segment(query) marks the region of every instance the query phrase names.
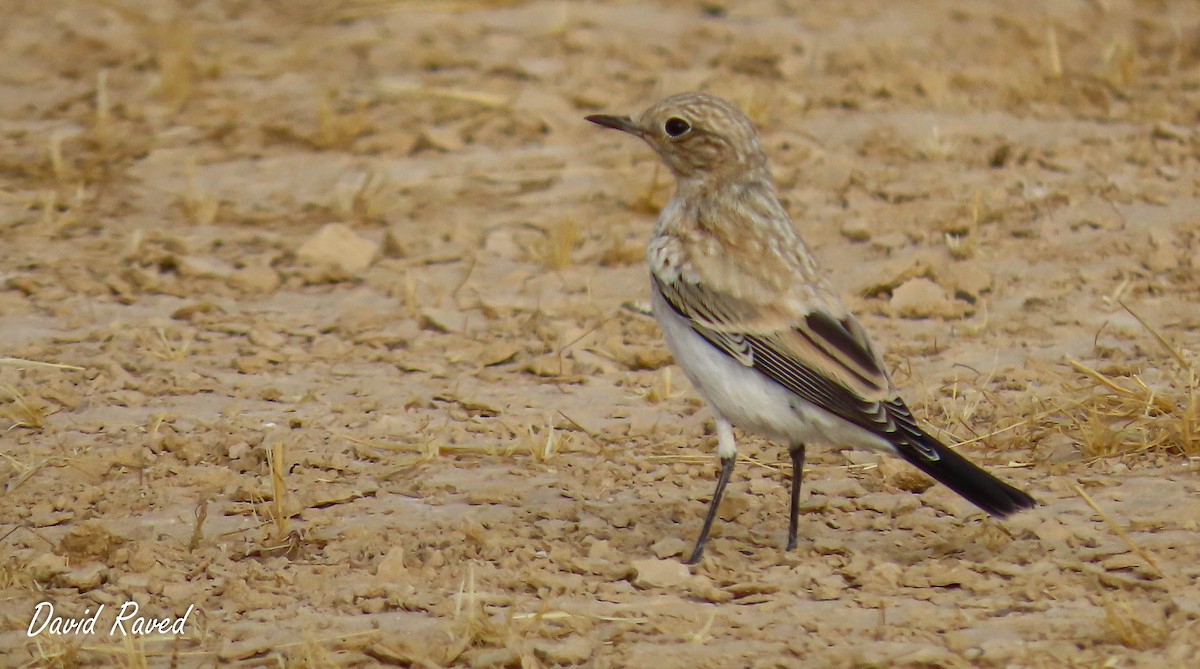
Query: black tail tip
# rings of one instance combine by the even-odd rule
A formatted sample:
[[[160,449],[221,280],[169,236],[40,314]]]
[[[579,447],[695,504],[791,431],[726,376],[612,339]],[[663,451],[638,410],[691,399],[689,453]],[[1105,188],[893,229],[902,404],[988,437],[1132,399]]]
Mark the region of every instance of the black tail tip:
[[[1015,513],[1035,507],[1039,505],[1036,499],[1024,492],[1003,483],[1004,487],[1003,494],[989,496],[986,501],[979,499],[971,499],[983,510],[994,517],[1003,519]]]

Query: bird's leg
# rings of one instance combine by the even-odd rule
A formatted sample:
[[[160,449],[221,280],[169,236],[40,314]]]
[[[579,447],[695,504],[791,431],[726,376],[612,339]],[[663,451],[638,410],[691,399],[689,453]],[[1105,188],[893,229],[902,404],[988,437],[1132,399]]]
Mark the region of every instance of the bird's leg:
[[[731,424],[722,418],[717,418],[716,424],[718,436],[718,453],[721,463],[721,470],[717,483],[716,489],[711,500],[701,532],[687,564],[696,564],[701,559],[708,536],[717,513],[718,508],[736,461],[736,444],[734,440]]]
[[[789,449],[792,462],[792,473],[788,540],[786,550],[791,551],[797,546],[798,516],[799,504],[806,448],[803,443],[792,445]]]

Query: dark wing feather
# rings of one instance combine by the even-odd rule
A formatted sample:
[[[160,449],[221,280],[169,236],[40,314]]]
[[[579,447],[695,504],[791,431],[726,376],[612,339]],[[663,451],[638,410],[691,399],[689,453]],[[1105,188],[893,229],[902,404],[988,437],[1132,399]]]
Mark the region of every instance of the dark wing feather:
[[[755,333],[737,332],[723,319],[713,322],[688,307],[708,303],[705,293],[696,286],[667,286],[655,276],[655,285],[673,310],[688,321],[692,329],[718,349],[745,365],[753,368],[804,400],[881,438],[893,446],[901,457],[994,516],[1001,517],[1037,504],[1032,497],[994,477],[922,430],[903,401],[893,393],[886,399],[869,400],[815,367],[804,362],[778,333]],[[879,360],[856,321],[849,317],[839,320],[823,312],[813,311],[806,315],[806,328],[790,328],[785,336],[799,335],[827,356],[851,362],[836,368],[844,373],[848,372],[871,387],[875,382],[854,368],[869,370],[878,366]],[[706,309],[709,318],[716,314]]]
[[[689,285],[684,293],[679,285],[669,285],[654,276],[654,283],[672,309],[688,321],[692,329],[718,349],[745,365],[755,369],[804,400],[892,443],[904,442],[929,460],[938,460],[938,452],[924,445],[916,438],[924,435],[908,408],[899,397],[875,400],[866,399],[813,366],[807,364],[780,344],[778,335],[764,334],[732,333],[720,327],[723,320],[713,308],[704,306],[715,302],[703,298],[702,289]],[[887,377],[879,367],[878,357],[853,318],[838,320],[819,311],[807,314],[808,329],[792,328],[788,334],[801,336],[818,350],[836,359],[851,359],[857,364],[840,367],[868,385],[878,385],[857,368],[876,369],[878,376]]]

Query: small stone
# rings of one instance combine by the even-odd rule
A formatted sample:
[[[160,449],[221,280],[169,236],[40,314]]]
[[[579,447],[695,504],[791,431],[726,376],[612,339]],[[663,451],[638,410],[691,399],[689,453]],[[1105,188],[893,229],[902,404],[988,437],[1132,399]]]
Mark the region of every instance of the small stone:
[[[131,574],[127,573],[118,576],[115,582],[115,584],[120,591],[127,594],[144,591],[148,590],[150,578],[144,574]]]
[[[1184,143],[1188,142],[1192,133],[1185,127],[1160,121],[1155,123],[1152,129],[1152,137],[1156,139],[1161,139],[1178,141]]]
[[[687,565],[675,560],[645,560],[633,560],[630,565],[635,571],[633,582],[634,586],[641,588],[662,588],[682,585],[690,579],[691,575]]]
[[[928,570],[924,569],[913,569],[902,573],[899,580],[899,584],[904,587],[922,589],[930,586]]]
[[[489,669],[497,667],[520,666],[520,653],[514,648],[472,648],[463,655],[472,669]],[[408,657],[400,657],[397,664],[411,662]]]
[[[873,247],[881,250],[890,251],[902,248],[909,244],[909,240],[907,236],[900,232],[891,232],[873,237],[871,241]]]
[[[255,345],[274,350],[281,348],[286,342],[286,336],[280,333],[255,327],[247,335],[250,342]]]
[[[830,601],[840,599],[847,586],[845,579],[838,575],[825,575],[813,579],[813,581],[808,587],[808,596],[812,599],[818,601]]]
[[[128,564],[131,570],[135,572],[145,572],[155,567],[158,563],[155,551],[147,547],[143,546],[135,550],[131,555]]]
[[[839,231],[847,240],[855,242],[865,242],[870,240],[872,235],[872,227],[865,219],[852,219],[843,223]]]
[[[825,479],[815,480],[806,484],[812,493],[831,497],[856,498],[866,494],[865,489],[856,481],[852,479]]]
[[[389,583],[394,583],[406,580],[408,576],[407,569],[404,564],[404,548],[401,546],[394,546],[380,561],[376,570],[376,576],[377,580]]]
[[[1159,228],[1152,228],[1149,232],[1149,237],[1152,249],[1145,261],[1147,269],[1157,272],[1164,272],[1176,269],[1180,263],[1180,256],[1179,249],[1184,248],[1173,231]]]
[[[889,458],[880,461],[877,470],[882,478],[887,484],[904,491],[918,493],[923,493],[934,485],[934,481],[929,477],[907,463],[899,462],[894,459]]]
[[[419,319],[420,329],[445,334],[455,333],[460,334],[465,334],[470,320],[469,316],[464,312],[456,310],[440,309],[428,309],[421,312]]]
[[[96,588],[107,581],[108,570],[105,565],[97,563],[88,566],[75,569],[60,575],[57,580],[62,586],[76,588],[82,593]]]
[[[673,358],[669,350],[663,347],[640,347],[635,349],[629,367],[634,370],[657,370],[672,364]]]
[[[537,376],[551,378],[561,376],[568,376],[574,373],[573,360],[568,357],[551,353],[529,360],[522,368],[525,372]]]
[[[403,235],[393,228],[389,228],[384,234],[381,252],[385,258],[403,258],[410,255],[410,251],[407,244],[405,243]]]
[[[663,559],[679,556],[688,548],[687,543],[677,537],[668,537],[658,541],[649,548],[658,558]]]
[[[258,293],[269,293],[279,288],[281,281],[278,273],[270,267],[258,265],[254,265],[235,270],[227,282],[230,287],[247,292]]]
[[[748,492],[746,483],[740,482],[729,486],[721,502],[718,512],[718,517],[727,522],[731,522],[753,508],[757,506],[757,498]]]
[[[823,537],[813,541],[811,545],[813,551],[820,555],[827,555],[850,554],[848,547],[841,541],[833,538]]]
[[[258,636],[248,639],[235,641],[226,639],[218,652],[217,657],[223,664],[239,660],[245,660],[258,655],[264,655],[273,649],[278,644],[274,639],[263,636]]]
[[[736,597],[734,593],[720,587],[709,578],[702,575],[696,575],[689,581],[688,588],[688,592],[693,596],[702,600],[714,603],[718,603],[730,601]]]
[[[464,148],[465,143],[458,131],[442,126],[433,126],[423,129],[411,152],[415,153],[431,149],[442,152],[450,152],[459,151]]]
[[[949,516],[962,517],[970,513],[977,512],[976,508],[968,503],[961,497],[944,486],[934,485],[920,495],[922,504]]]
[[[223,309],[211,302],[205,301],[187,305],[179,308],[172,312],[171,317],[176,320],[189,321],[196,319],[198,316],[217,313],[223,313]]]
[[[900,500],[899,496],[888,493],[870,493],[858,499],[858,503],[861,508],[868,509],[886,515],[893,515],[899,504]]]
[[[58,552],[73,558],[95,558],[103,560],[108,559],[114,550],[127,540],[122,537],[112,533],[99,521],[87,521],[70,529],[60,541],[58,547]]]
[[[182,256],[175,260],[176,268],[180,276],[190,278],[215,278],[224,279],[232,275],[234,271],[231,266],[217,259],[199,256]]]
[[[866,466],[873,467],[877,466],[881,459],[881,454],[877,452],[853,450],[848,450],[841,453],[842,456],[849,464],[857,466]]]
[[[937,270],[937,277],[941,283],[949,287],[957,296],[965,298],[972,302],[991,289],[993,279],[990,273],[975,263],[949,263]]]
[[[191,604],[196,602],[197,596],[204,587],[195,583],[183,582],[171,582],[162,584],[162,596],[175,605],[183,605],[185,609],[187,604]]]
[[[377,243],[359,236],[347,225],[340,223],[331,223],[324,226],[314,235],[304,242],[297,251],[297,255],[301,260],[317,265],[331,266],[353,275],[368,267],[372,262],[379,249]]]
[[[486,366],[494,366],[504,364],[513,361],[520,351],[519,347],[506,343],[500,342],[488,345],[481,351],[478,357],[479,364]]]
[[[944,289],[936,283],[926,278],[918,277],[905,282],[894,290],[889,304],[895,314],[904,318],[928,318],[945,312],[949,306],[949,299]]]
[[[234,369],[240,373],[250,375],[257,374],[265,371],[272,365],[266,357],[258,355],[249,355],[247,356],[240,356],[234,359],[233,364]]]
[[[930,571],[928,578],[929,585],[935,587],[967,587],[974,583],[978,582],[982,577],[978,574],[961,566],[954,566],[947,568],[941,568]]]
[[[581,664],[591,657],[593,650],[592,642],[583,636],[575,635],[562,640],[534,642],[533,646],[535,654],[544,661],[551,664],[562,665]]]

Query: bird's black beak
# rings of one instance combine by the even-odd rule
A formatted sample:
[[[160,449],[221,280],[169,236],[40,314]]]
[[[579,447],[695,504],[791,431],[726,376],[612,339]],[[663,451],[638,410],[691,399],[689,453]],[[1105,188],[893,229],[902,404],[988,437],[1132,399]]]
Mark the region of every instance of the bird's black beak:
[[[602,126],[619,130],[638,136],[643,135],[643,129],[639,126],[628,116],[598,115],[585,116],[585,120]]]

